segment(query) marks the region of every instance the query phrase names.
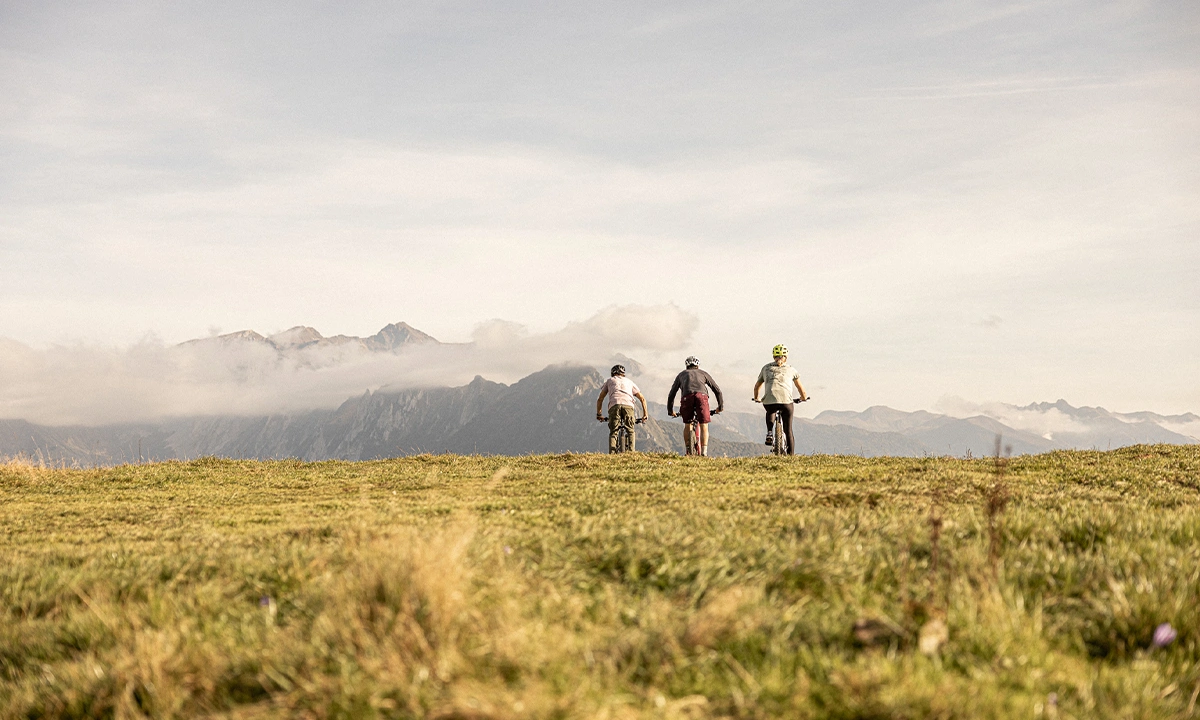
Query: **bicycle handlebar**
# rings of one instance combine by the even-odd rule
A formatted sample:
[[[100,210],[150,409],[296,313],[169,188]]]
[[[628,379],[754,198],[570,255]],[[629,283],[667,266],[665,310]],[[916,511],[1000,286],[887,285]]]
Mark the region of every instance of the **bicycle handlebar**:
[[[812,399],[813,395],[807,395],[801,399],[797,398],[793,398],[792,401],[793,403],[798,404]],[[762,404],[764,400],[756,398],[752,398],[752,401],[756,403]]]

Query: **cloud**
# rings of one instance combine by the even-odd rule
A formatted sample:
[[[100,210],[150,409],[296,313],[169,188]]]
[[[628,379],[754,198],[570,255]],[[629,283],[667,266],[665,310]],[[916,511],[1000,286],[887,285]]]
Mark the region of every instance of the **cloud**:
[[[1177,422],[1164,422],[1158,423],[1166,430],[1180,434],[1200,442],[1200,418],[1195,418],[1195,416],[1181,416],[1184,418]]]
[[[538,333],[506,320],[494,320],[479,324],[468,343],[406,345],[397,353],[371,352],[354,343],[317,345],[281,350],[259,339],[217,338],[171,346],[152,336],[128,347],[76,344],[37,349],[0,337],[0,417],[54,425],[150,422],[170,417],[201,415],[253,415],[294,412],[334,406],[369,389],[462,385],[478,374],[500,382],[512,382],[551,363],[574,362],[605,368],[616,354],[673,351],[687,343],[699,322],[695,316],[673,305],[611,307],[555,331]]]
[[[699,320],[694,316],[683,312],[673,305],[663,305],[651,307],[634,305],[621,307],[615,306],[606,309],[582,323],[569,325],[566,332],[579,338],[593,337],[611,344],[632,344],[639,347],[657,350],[669,350],[681,347],[696,329]]]
[[[655,350],[669,350],[679,348],[691,337],[698,325],[698,318],[673,304],[653,306],[629,305],[607,307],[586,320],[572,322],[560,331],[533,336],[520,324],[497,319],[479,324],[472,335],[473,344],[483,349],[521,344],[526,351],[555,353],[562,348],[572,348],[577,352],[587,356],[612,352],[612,348],[628,347]]]
[[[0,25],[0,157],[0,334],[40,344],[84,337],[127,346],[149,327],[171,341],[204,335],[204,326],[282,328],[296,321],[359,333],[361,318],[408,317],[440,337],[471,341],[489,357],[462,357],[463,372],[510,372],[489,362],[511,343],[555,358],[579,340],[492,323],[465,334],[478,319],[499,315],[559,329],[619,297],[703,309],[705,323],[692,348],[744,402],[764,348],[788,338],[806,337],[805,379],[825,385],[817,406],[926,406],[943,391],[974,397],[1076,397],[1113,407],[1196,410],[1200,390],[1188,361],[1200,352],[1196,329],[1200,165],[1194,161],[1200,122],[1194,3],[917,2],[912,4],[698,3],[647,8],[646,4],[459,4],[420,1],[387,5],[273,4],[6,3]],[[335,394],[388,373],[358,359],[347,367],[294,371]],[[970,325],[992,313],[1005,321],[991,332]],[[116,353],[114,375],[128,378],[127,356]],[[20,412],[44,413],[37,391]],[[624,273],[601,272],[619,257]]]
[[[944,396],[934,405],[937,411],[953,417],[966,418],[982,415],[996,420],[1014,429],[1034,433],[1048,439],[1059,433],[1082,433],[1091,430],[1089,426],[1053,407],[1042,410],[996,402],[975,403],[956,396]]]

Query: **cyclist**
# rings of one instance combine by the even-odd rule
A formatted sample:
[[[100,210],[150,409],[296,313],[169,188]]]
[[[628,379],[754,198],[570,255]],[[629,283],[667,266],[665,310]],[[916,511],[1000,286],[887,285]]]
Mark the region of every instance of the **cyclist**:
[[[610,377],[603,385],[597,401],[596,419],[603,422],[604,417],[601,411],[603,401],[608,395],[609,453],[616,453],[617,432],[620,427],[626,427],[630,435],[630,450],[634,450],[636,436],[634,429],[636,413],[633,404],[633,398],[637,398],[641,403],[642,415],[640,422],[644,422],[648,415],[646,400],[635,383],[625,377],[625,367],[619,363],[611,368]]]
[[[773,347],[772,352],[773,362],[764,366],[761,370],[753,390],[753,402],[760,402],[759,392],[766,384],[766,391],[761,399],[766,413],[767,434],[765,444],[769,446],[774,444],[773,427],[773,417],[776,412],[783,412],[783,426],[787,442],[789,456],[794,454],[792,385],[799,393],[801,403],[808,399],[799,379],[796,369],[787,364],[788,350],[786,346],[780,344]]]
[[[707,456],[708,436],[708,426],[712,416],[723,411],[723,397],[721,391],[711,376],[699,368],[700,362],[696,356],[690,356],[685,359],[686,369],[678,374],[670,390],[667,407],[670,417],[678,416],[673,410],[676,393],[681,391],[680,412],[684,422],[684,446],[702,456]],[[692,448],[693,437],[693,423],[700,423],[700,448]],[[708,395],[706,385],[716,395],[718,406],[716,410],[710,412]]]

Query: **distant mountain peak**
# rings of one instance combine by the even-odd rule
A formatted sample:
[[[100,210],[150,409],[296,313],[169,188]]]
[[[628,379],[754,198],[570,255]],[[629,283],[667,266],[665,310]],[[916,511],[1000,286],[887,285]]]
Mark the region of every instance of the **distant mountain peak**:
[[[621,353],[616,353],[609,359],[613,365],[618,364],[624,365],[626,369],[626,377],[636,377],[641,375],[645,369],[643,365],[636,360]],[[605,366],[602,371],[603,375],[607,375],[610,368]]]
[[[224,345],[243,342],[250,342],[270,344],[270,341],[262,335],[252,330],[242,330],[206,338],[192,339],[179,344],[182,346],[186,346],[198,344],[205,344],[214,343]]]
[[[1068,415],[1081,412],[1093,414],[1097,412],[1108,413],[1103,407],[1074,406],[1064,399],[1060,398],[1053,403],[1047,402],[1037,402],[1022,406],[1009,406],[1022,411],[1030,411],[1043,413],[1053,410],[1057,410],[1062,413]]]
[[[373,336],[364,339],[365,346],[372,350],[392,350],[404,345],[410,344],[439,343],[435,338],[403,322],[396,322],[386,326]]]
[[[189,340],[179,344],[183,346],[208,345],[215,343],[221,345],[247,342],[260,343],[284,352],[331,345],[336,346],[358,346],[371,352],[391,352],[406,346],[417,344],[440,344],[438,340],[404,322],[395,322],[387,325],[374,335],[366,338],[344,335],[324,336],[313,327],[299,325],[266,337],[252,330],[244,330],[212,337]]]
[[[313,328],[308,326],[296,326],[286,330],[272,335],[268,338],[272,343],[281,348],[301,346],[313,342],[317,342],[324,339],[320,332]]]

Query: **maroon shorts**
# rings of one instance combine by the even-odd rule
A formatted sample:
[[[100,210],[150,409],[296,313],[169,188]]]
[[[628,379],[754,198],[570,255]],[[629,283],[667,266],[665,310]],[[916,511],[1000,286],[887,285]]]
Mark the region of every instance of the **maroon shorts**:
[[[691,393],[693,394],[684,395],[681,399],[680,413],[684,422],[689,424],[694,422],[709,423],[711,419],[708,394],[702,393]]]

